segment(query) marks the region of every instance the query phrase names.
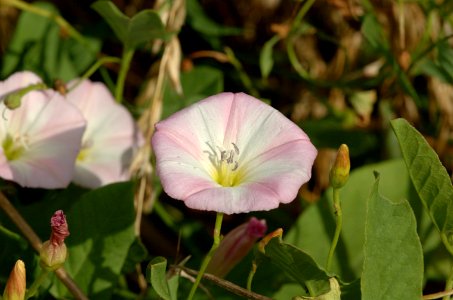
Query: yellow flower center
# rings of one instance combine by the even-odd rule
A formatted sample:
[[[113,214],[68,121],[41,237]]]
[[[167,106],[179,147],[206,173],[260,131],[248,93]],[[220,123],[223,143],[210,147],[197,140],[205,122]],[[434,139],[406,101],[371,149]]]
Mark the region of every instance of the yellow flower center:
[[[219,147],[215,148],[208,143],[210,150],[204,152],[208,154],[211,163],[213,167],[211,171],[211,175],[214,181],[221,185],[225,187],[231,187],[236,186],[240,184],[243,177],[243,172],[242,172],[238,161],[238,157],[240,152],[238,147],[233,142],[231,148],[225,150]]]
[[[19,159],[23,154],[26,148],[27,148],[26,143],[27,138],[25,137],[18,137],[14,138],[10,135],[8,134],[4,140],[2,144],[3,151],[8,161],[13,161]]]
[[[83,144],[80,150],[76,159],[76,161],[81,162],[85,161],[89,156],[90,149],[92,146],[92,141],[85,141],[87,142],[83,142]]]

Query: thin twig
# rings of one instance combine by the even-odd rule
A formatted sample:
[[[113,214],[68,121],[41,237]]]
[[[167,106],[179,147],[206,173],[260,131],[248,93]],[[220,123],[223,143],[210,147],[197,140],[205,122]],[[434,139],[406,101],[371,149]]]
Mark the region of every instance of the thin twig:
[[[453,295],[453,289],[445,291],[443,291],[431,294],[425,295],[423,295],[422,299],[426,300],[437,299],[441,298],[445,296]]]
[[[271,298],[249,291],[233,283],[220,278],[211,274],[205,273],[202,278],[208,280],[230,292],[242,297],[254,300],[272,300]],[[177,265],[173,265],[172,268],[180,269],[187,273],[191,275],[195,276],[199,273],[197,271],[183,266]]]
[[[0,192],[0,206],[8,216],[14,223],[30,243],[35,250],[39,253],[42,243],[40,239],[34,231],[20,214],[5,196],[4,194]],[[80,289],[77,285],[67,273],[63,267],[62,267],[55,271],[55,272],[60,281],[63,283],[76,299],[85,300],[89,300]]]

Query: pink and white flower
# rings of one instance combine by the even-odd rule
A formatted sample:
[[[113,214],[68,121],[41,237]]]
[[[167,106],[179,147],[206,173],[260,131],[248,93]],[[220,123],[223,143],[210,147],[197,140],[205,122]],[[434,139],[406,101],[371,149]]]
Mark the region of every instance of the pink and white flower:
[[[79,110],[69,103],[59,94],[53,90],[29,91],[22,97],[20,106],[13,110],[8,110],[3,102],[0,103],[0,111],[3,115],[0,119],[0,177],[14,181],[25,187],[54,188],[65,188],[71,180],[74,168],[74,162],[80,149],[82,135],[85,128],[85,121]],[[41,82],[41,78],[30,72],[20,72],[14,74],[0,84],[0,99],[4,99],[7,95],[30,85]]]
[[[85,187],[94,188],[115,182],[128,180],[130,177],[128,169],[132,159],[133,152],[138,146],[138,137],[132,116],[122,105],[116,103],[112,95],[105,85],[101,83],[84,80],[79,84],[78,80],[74,80],[67,84],[69,88],[78,85],[66,95],[68,101],[78,107],[87,121],[87,127],[82,139],[82,148],[77,158],[73,182]]]
[[[155,133],[152,139],[152,144],[156,157],[156,168],[166,194],[176,199],[183,200],[188,207],[196,209],[214,211],[229,214],[272,209],[278,207],[280,203],[289,203],[295,198],[301,185],[310,179],[312,166],[317,152],[306,134],[296,125],[272,107],[246,94],[222,93],[205,99],[178,112],[157,124]]]

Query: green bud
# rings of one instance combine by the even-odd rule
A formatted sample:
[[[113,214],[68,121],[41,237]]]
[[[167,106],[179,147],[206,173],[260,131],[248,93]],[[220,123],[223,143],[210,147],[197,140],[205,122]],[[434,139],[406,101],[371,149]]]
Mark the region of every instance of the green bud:
[[[332,167],[330,173],[330,183],[333,188],[342,188],[346,183],[349,177],[350,168],[350,164],[349,151],[347,144],[342,144],[339,148],[334,165]]]
[[[43,268],[49,271],[54,271],[63,266],[67,256],[67,249],[65,243],[59,244],[55,244],[50,241],[47,241],[43,243],[40,253],[40,263]]]
[[[21,106],[22,98],[29,92],[35,90],[42,90],[47,88],[45,84],[43,83],[36,83],[38,84],[33,84],[16,91],[9,94],[4,97],[3,100],[4,103],[7,108],[12,110],[16,109]]]
[[[22,95],[19,93],[12,93],[5,97],[4,102],[5,106],[9,109],[13,110],[21,106]]]
[[[67,248],[63,240],[70,234],[68,229],[68,225],[66,221],[66,218],[62,210],[57,210],[54,214],[51,219],[51,226],[52,230],[50,238],[48,241],[44,242],[40,251],[40,263],[43,268],[49,271],[54,271],[64,265],[67,255]]]

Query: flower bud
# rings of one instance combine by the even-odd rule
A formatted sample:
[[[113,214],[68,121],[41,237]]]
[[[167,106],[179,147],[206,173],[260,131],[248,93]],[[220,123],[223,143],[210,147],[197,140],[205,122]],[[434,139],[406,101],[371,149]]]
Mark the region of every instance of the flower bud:
[[[43,243],[40,253],[40,262],[42,267],[49,270],[53,271],[61,267],[64,263],[66,259],[67,253],[67,249],[64,240],[69,234],[68,227],[65,216],[62,210],[57,210],[54,214],[51,219],[51,226],[52,230],[51,235],[49,240]]]
[[[332,187],[337,189],[343,187],[346,183],[349,177],[350,165],[349,150],[347,144],[342,144],[339,148],[334,164],[331,169],[330,174],[330,182]]]
[[[13,110],[21,106],[22,95],[18,93],[13,93],[8,95],[4,98],[4,104],[8,109]]]
[[[267,228],[265,220],[259,220],[253,217],[249,221],[237,227],[231,231],[222,239],[207,268],[206,272],[222,278],[241,260],[246,256],[253,247],[257,240],[265,234]]]
[[[22,260],[18,260],[15,265],[9,276],[3,295],[3,300],[23,300],[25,296],[26,288],[26,273],[25,266]]]
[[[8,109],[12,110],[16,109],[21,106],[22,99],[25,95],[31,91],[36,90],[41,90],[46,89],[46,85],[42,83],[35,83],[37,84],[32,84],[28,86],[13,92],[5,96],[3,100],[5,105]]]

